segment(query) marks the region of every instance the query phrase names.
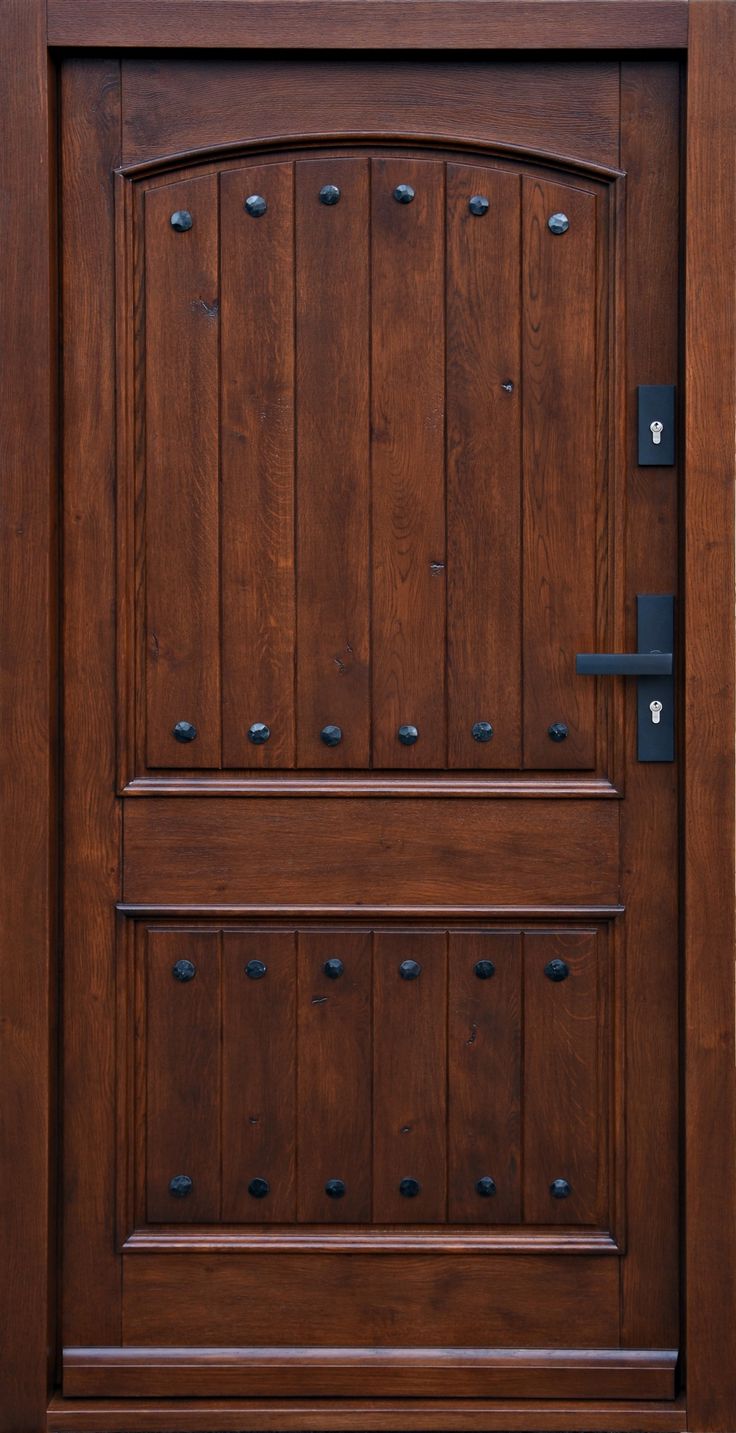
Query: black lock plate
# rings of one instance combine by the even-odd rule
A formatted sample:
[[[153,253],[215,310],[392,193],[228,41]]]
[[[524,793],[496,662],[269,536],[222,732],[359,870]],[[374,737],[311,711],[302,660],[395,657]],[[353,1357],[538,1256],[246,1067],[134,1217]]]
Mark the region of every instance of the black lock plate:
[[[637,677],[638,759],[643,762],[673,762],[675,755],[674,691],[674,675],[668,676],[641,676]],[[639,653],[674,652],[674,597],[670,595],[638,595],[637,600],[637,644]],[[651,702],[661,702],[658,722],[653,721]]]
[[[638,396],[638,465],[643,466],[673,466],[675,462],[675,387],[671,385],[640,385],[637,390]],[[652,424],[661,425],[661,429],[652,430]],[[658,435],[659,443],[654,440]]]

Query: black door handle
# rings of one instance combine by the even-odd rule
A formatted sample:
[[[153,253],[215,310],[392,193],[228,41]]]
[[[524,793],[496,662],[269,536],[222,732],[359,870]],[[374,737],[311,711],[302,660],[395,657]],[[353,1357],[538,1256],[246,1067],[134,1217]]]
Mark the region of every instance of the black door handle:
[[[673,672],[673,654],[669,652],[653,652],[649,653],[581,653],[576,655],[576,671],[578,675],[615,675],[639,677],[644,676],[671,676]]]

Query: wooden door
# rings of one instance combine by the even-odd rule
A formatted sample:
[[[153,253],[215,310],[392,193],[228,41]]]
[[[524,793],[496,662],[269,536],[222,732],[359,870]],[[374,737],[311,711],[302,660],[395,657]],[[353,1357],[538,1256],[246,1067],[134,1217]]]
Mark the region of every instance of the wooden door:
[[[636,385],[677,383],[679,69],[666,61],[187,60],[110,60],[69,60],[61,75],[65,411],[65,1148],[64,1392],[72,1396],[673,1398],[678,1332],[676,764],[637,761],[635,683],[576,675],[577,652],[636,650],[636,595],[677,590],[676,468],[638,466]]]

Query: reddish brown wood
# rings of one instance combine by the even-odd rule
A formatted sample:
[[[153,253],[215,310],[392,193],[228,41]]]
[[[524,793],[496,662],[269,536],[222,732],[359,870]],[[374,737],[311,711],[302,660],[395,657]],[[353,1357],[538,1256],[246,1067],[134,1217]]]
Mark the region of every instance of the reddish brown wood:
[[[296,995],[295,933],[267,930],[249,932],[225,930],[222,937],[222,1166],[222,1220],[262,1224],[293,1221],[295,1214],[296,1170],[296,1051],[295,1047]],[[253,1179],[265,1179],[270,1186],[267,1198],[255,1199],[247,1189]],[[253,980],[245,971],[251,961],[258,961],[267,966],[265,977]]]
[[[299,727],[299,765],[307,767],[366,767],[370,765],[370,458],[369,373],[370,333],[369,290],[370,214],[368,161],[332,159],[301,162],[296,166],[297,282],[296,340],[297,344],[298,520],[297,564],[299,581],[297,680],[296,698]],[[343,733],[339,745],[327,747],[319,735],[326,725],[337,725]],[[319,201],[320,190],[328,184],[340,188],[339,203],[327,206]]]
[[[218,395],[218,232],[216,179],[205,176],[145,194],[145,361],[146,385],[145,514],[147,756],[148,765],[189,768],[220,766],[220,753]],[[173,727],[182,720],[196,727],[196,740],[180,743],[173,735]],[[170,217],[179,210],[191,213],[192,228],[177,233]]]
[[[371,1219],[371,1022],[372,1006],[370,933],[332,930],[299,933],[298,1095],[299,1099],[298,1158],[298,1217],[302,1222],[365,1222]],[[324,971],[327,960],[342,960],[343,973],[333,980]],[[343,1197],[331,1198],[325,1188],[331,1180],[341,1180],[345,1187]]]
[[[446,1025],[447,939],[445,933],[391,932],[376,933],[374,937],[375,990],[374,1001],[374,1115],[373,1124],[374,1170],[373,1210],[376,1221],[402,1224],[444,1222],[447,1211],[446,1178]],[[414,1194],[405,1197],[400,1187],[405,1180],[414,1181]],[[407,979],[401,969],[408,961]]]
[[[145,1024],[146,1098],[146,1214],[150,1221],[206,1222],[219,1219],[221,1204],[220,1159],[221,1020],[220,939],[218,933],[151,931],[146,942],[145,1008],[140,1017]],[[176,1197],[169,1189],[171,1179],[183,1175],[193,1182],[187,1197]],[[174,976],[174,965],[181,960],[195,966],[195,977],[181,981]]]
[[[449,1134],[449,1221],[461,1223],[517,1223],[521,1213],[520,1183],[521,1145],[521,939],[517,933],[451,932],[449,939],[448,1069]],[[475,1185],[484,1175],[493,1178],[496,1192],[490,1197],[479,1196]],[[475,965],[489,961],[495,969],[490,977],[480,978]]]
[[[294,305],[293,166],[273,164],[226,171],[220,177],[221,327],[221,484],[223,764],[241,767],[294,766],[295,756],[294,666],[294,482],[293,341]],[[244,198],[265,191],[267,214],[256,220],[244,211]],[[247,737],[252,722],[266,723],[272,732],[266,744],[254,745]]]
[[[687,43],[687,12],[685,0],[549,0],[494,0],[491,4],[468,0],[440,3],[424,0],[368,0],[357,15],[350,0],[312,0],[309,4],[275,0],[265,3],[246,0],[133,0],[49,0],[49,42],[56,45],[229,47],[258,48],[311,47],[366,48],[536,48],[681,47]]]
[[[521,764],[520,415],[520,183],[517,175],[451,164],[447,170],[447,407],[448,765],[463,768],[518,768]],[[489,743],[472,739],[472,728],[478,721],[491,722],[494,735]],[[468,207],[470,198],[479,194],[490,202],[488,214],[474,215]]]
[[[524,934],[524,1136],[523,1207],[525,1220],[534,1223],[591,1224],[605,1220],[605,1169],[601,1169],[601,1154],[607,1155],[609,1078],[607,1036],[611,1021],[606,1002],[607,978],[602,940],[594,931]],[[557,980],[548,977],[547,968],[555,960],[567,967],[567,977]],[[569,1197],[554,1198],[551,1187],[556,1180],[564,1180],[570,1187]]]
[[[736,1394],[726,1371],[734,1366],[736,1327],[728,1312],[736,1301],[736,1240],[734,1234],[736,1147],[736,1064],[734,1046],[734,935],[735,681],[734,622],[730,599],[734,582],[734,412],[736,408],[736,305],[732,237],[736,220],[736,179],[727,160],[736,132],[732,78],[736,55],[736,8],[720,0],[697,0],[691,11],[691,57],[687,103],[688,126],[685,350],[686,408],[685,563],[685,896],[686,1162],[685,1166],[687,1379],[691,1390],[693,1427],[722,1432],[736,1422]]]

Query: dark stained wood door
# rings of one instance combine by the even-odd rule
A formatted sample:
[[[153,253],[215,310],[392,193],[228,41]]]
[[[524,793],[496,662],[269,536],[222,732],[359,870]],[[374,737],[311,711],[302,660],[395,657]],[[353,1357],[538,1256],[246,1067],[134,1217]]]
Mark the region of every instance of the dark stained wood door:
[[[677,382],[679,72],[673,62],[265,62],[138,60],[115,61],[69,60],[62,81],[65,391],[66,1060],[64,1390],[71,1396],[281,1395],[672,1399],[678,1350],[676,764],[637,763],[634,684],[575,675],[576,652],[636,650],[636,594],[677,590],[676,469],[637,466],[635,385]],[[100,298],[93,323],[81,324],[73,298],[92,281]],[[93,474],[85,445],[90,403],[101,464]],[[93,643],[98,685],[93,707],[84,649]],[[197,111],[179,112],[183,84],[197,90]],[[330,97],[317,119],[315,85]]]

